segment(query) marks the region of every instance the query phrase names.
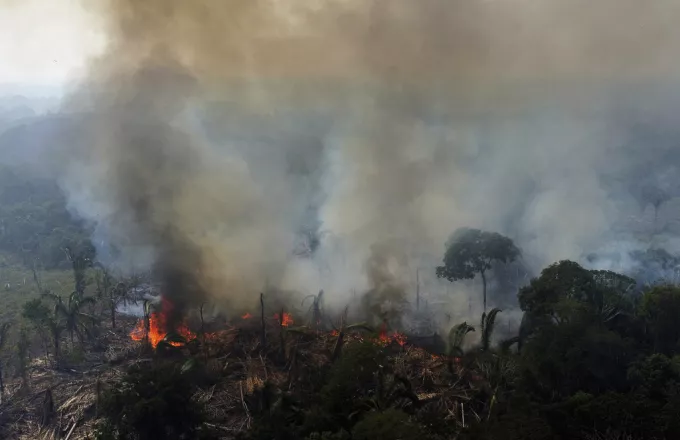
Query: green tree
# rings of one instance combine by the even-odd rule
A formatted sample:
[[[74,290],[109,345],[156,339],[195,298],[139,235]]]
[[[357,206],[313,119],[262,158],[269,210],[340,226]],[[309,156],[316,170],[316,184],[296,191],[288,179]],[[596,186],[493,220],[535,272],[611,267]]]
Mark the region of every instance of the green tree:
[[[542,271],[540,276],[531,280],[530,284],[519,290],[518,297],[521,309],[529,315],[534,326],[547,323],[559,323],[587,318],[600,324],[611,323],[623,312],[630,311],[632,305],[626,295],[635,284],[635,281],[628,277],[608,271],[593,271],[585,269],[575,262],[565,260],[553,264]]]
[[[680,347],[680,325],[677,323],[680,316],[680,287],[669,285],[665,285],[655,287],[645,293],[643,296],[640,308],[640,313],[645,320],[647,326],[652,336],[654,349],[667,354],[671,354],[678,351]]]
[[[96,303],[94,297],[82,297],[76,290],[69,295],[67,302],[63,301],[62,297],[53,293],[46,293],[42,296],[52,299],[55,303],[55,315],[60,316],[64,319],[64,329],[69,333],[71,344],[74,344],[74,335],[76,335],[81,343],[84,342],[84,335],[89,335],[89,329],[88,324],[92,324],[96,323],[96,318],[82,311],[84,305]]]
[[[511,263],[520,255],[520,251],[514,244],[512,240],[500,234],[493,232],[488,232],[470,228],[459,228],[452,236],[447,245],[442,266],[437,267],[436,272],[437,276],[452,281],[467,279],[474,279],[478,273],[483,281],[483,296],[484,312],[487,307],[487,271],[491,270],[494,263]]]
[[[196,388],[197,378],[192,370],[173,363],[133,366],[116,386],[104,392],[101,402],[102,421],[96,429],[95,438],[100,439],[135,440],[167,439],[172,440],[209,438],[201,433],[201,427],[206,417],[204,405],[196,399],[192,398]]]
[[[621,326],[619,320],[631,311],[628,292],[635,283],[632,279],[612,272],[602,271],[590,271],[571,261],[561,261],[544,269],[539,277],[532,279],[529,285],[521,289],[518,296],[520,307],[525,313],[519,339],[523,342],[522,355],[526,376],[531,378],[525,385],[545,396],[554,395],[565,397],[579,390],[594,392],[613,389],[625,389],[627,363],[631,357],[630,343],[618,333]]]
[[[63,321],[57,312],[56,308],[52,310],[43,303],[39,297],[24,304],[22,312],[23,318],[28,320],[34,327],[40,336],[45,346],[45,352],[48,356],[47,342],[51,338],[54,348],[54,358],[58,361],[60,354],[60,345],[61,335],[64,329]]]

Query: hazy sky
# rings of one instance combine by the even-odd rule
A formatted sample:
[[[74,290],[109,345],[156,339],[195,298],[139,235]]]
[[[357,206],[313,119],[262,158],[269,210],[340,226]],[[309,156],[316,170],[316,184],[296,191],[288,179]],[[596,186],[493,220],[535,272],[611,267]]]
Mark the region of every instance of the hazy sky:
[[[100,52],[104,42],[97,17],[82,8],[82,4],[86,3],[79,0],[0,0],[0,84],[7,83],[29,86],[60,86],[81,76],[88,57]]]

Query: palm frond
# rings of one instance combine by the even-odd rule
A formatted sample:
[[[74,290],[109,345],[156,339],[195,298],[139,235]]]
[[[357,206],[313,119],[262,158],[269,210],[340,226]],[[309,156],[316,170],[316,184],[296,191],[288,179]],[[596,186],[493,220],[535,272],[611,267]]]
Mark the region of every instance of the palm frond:
[[[447,355],[462,355],[462,348],[464,340],[467,334],[475,331],[475,327],[468,325],[466,321],[451,328],[449,332],[448,338],[447,351]]]
[[[283,330],[287,333],[297,334],[302,335],[309,335],[310,331],[308,327],[306,326],[300,326],[296,327],[284,327]]]
[[[501,310],[497,308],[493,308],[488,314],[483,314],[482,319],[482,349],[486,352],[490,346],[491,337],[494,328],[497,315]]]
[[[311,298],[314,299],[316,299],[316,296],[314,295],[309,295],[304,298],[303,299],[301,303],[301,307],[305,305],[304,304],[306,301],[307,300]]]
[[[349,325],[345,326],[345,331],[359,330],[363,330],[367,332],[371,333],[375,332],[375,329],[367,324],[368,323],[357,323]]]

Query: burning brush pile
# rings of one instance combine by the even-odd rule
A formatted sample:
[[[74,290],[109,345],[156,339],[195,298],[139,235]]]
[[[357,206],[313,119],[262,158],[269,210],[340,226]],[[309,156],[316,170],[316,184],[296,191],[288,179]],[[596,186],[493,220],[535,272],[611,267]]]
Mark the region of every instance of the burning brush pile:
[[[133,368],[122,381],[129,382],[127,388],[111,382],[106,392],[117,396],[113,401],[143,398],[144,394],[168,392],[149,389],[146,377],[171,375],[166,384],[183,383],[192,400],[181,404],[195,406],[201,422],[194,429],[209,433],[213,438],[262,440],[279,438],[310,439],[325,432],[333,432],[340,438],[357,430],[374,429],[365,425],[372,415],[396,414],[394,429],[414,429],[422,434],[435,431],[452,432],[463,429],[467,421],[483,416],[487,403],[479,399],[494,387],[474,358],[448,356],[431,352],[414,344],[406,335],[390,328],[388,321],[374,328],[363,323],[348,324],[346,312],[334,328],[325,327],[318,315],[307,316],[280,310],[276,313],[255,311],[236,316],[222,328],[209,332],[190,324],[190,319],[170,319],[176,309],[168,298],[162,298],[158,309],[138,321],[130,333],[130,338],[155,348],[158,355],[162,346],[183,354],[175,357],[155,356],[144,364],[133,362]],[[148,420],[157,429],[175,429],[172,418],[161,420]],[[122,419],[109,419],[113,430]],[[131,388],[134,392],[129,397],[120,394]],[[133,405],[115,411],[132,411]],[[338,425],[331,420],[347,420]],[[438,421],[435,428],[430,419]]]
[[[161,341],[165,341],[172,346],[179,347],[188,342],[195,340],[197,336],[196,333],[192,332],[184,321],[173,327],[170,327],[168,318],[174,311],[173,303],[165,297],[161,297],[161,310],[157,312],[145,313],[145,317],[139,320],[136,326],[130,333],[131,339],[135,341],[146,341],[155,349]]]
[[[175,308],[173,302],[165,296],[161,296],[160,303],[160,310],[154,311],[146,310],[143,318],[139,319],[129,335],[133,341],[148,343],[154,350],[162,343],[174,347],[179,348],[195,341],[202,335],[205,340],[216,340],[221,334],[239,327],[244,327],[244,323],[251,323],[255,315],[248,312],[240,316],[238,320],[225,328],[214,332],[207,332],[200,330],[193,331],[185,317],[177,321],[172,326],[170,317],[175,314]],[[387,322],[383,322],[380,326],[376,337],[370,339],[382,346],[387,346],[393,344],[403,347],[407,344],[407,336],[397,331],[388,331]],[[262,319],[262,324],[273,323],[282,328],[292,328],[295,322],[292,313],[281,311],[266,319]],[[331,337],[339,337],[341,333],[346,334],[346,330],[335,329],[325,332]],[[318,318],[313,324],[317,335],[323,330]],[[355,339],[361,341],[367,338],[354,334]],[[298,331],[304,330],[309,327],[302,326]],[[201,323],[202,328],[206,323]],[[364,329],[369,328],[364,325]]]
[[[312,307],[307,314],[270,307],[236,315],[227,323],[194,323],[191,308],[178,306],[169,297],[162,297],[155,311],[147,306],[144,318],[129,324],[133,330],[124,333],[108,332],[103,343],[110,347],[120,345],[124,354],[109,362],[98,362],[76,379],[63,376],[57,383],[74,383],[67,389],[47,382],[21,400],[23,406],[0,406],[0,417],[12,421],[9,438],[41,438],[46,429],[60,429],[73,439],[93,438],[92,433],[148,432],[135,438],[213,438],[250,440],[336,438],[377,438],[369,423],[372,417],[391,415],[395,420],[371,422],[401,430],[434,433],[438,430],[447,433],[456,432],[488,411],[488,395],[495,388],[490,373],[480,368],[476,357],[451,357],[431,352],[421,347],[419,341],[391,328],[387,320],[376,326],[349,322],[347,312],[338,317],[331,317]],[[410,438],[450,438],[424,435]],[[37,394],[43,400],[33,400]]]

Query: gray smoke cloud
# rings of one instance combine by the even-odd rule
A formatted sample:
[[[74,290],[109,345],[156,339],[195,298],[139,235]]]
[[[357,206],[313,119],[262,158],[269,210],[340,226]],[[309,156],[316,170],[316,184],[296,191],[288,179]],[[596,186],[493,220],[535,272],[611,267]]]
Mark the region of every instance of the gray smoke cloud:
[[[450,232],[463,225],[509,234],[525,252],[525,263],[535,271],[557,259],[576,259],[614,240],[639,240],[621,220],[632,214],[635,200],[626,184],[678,164],[674,141],[648,143],[635,137],[644,128],[676,140],[669,111],[679,108],[671,92],[678,71],[680,1],[662,0],[644,4],[636,0],[573,1],[339,0],[318,3],[277,0],[184,1],[180,0],[110,0],[99,3],[110,39],[107,53],[92,62],[90,76],[66,108],[88,113],[85,134],[61,155],[62,182],[74,211],[96,224],[96,242],[114,243],[119,250],[115,264],[156,269],[166,286],[166,293],[180,304],[222,299],[234,306],[250,307],[265,283],[312,294],[323,287],[331,304],[344,306],[353,291],[398,291],[411,295],[416,268],[431,278]],[[451,293],[460,309],[467,287]]]

